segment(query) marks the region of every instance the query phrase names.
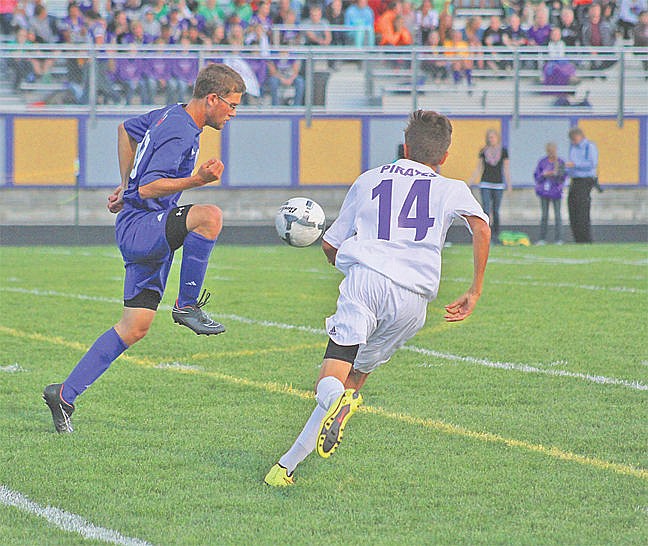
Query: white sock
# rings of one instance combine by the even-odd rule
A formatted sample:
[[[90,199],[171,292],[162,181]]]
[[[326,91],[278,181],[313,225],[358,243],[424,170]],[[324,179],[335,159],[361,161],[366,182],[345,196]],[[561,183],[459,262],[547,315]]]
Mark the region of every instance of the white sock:
[[[316,399],[318,404],[312,413],[306,424],[293,445],[279,460],[279,464],[287,469],[289,474],[293,472],[297,465],[303,461],[316,447],[317,438],[322,421],[327,411],[331,405],[344,391],[344,385],[336,377],[328,376],[321,379],[317,388]]]

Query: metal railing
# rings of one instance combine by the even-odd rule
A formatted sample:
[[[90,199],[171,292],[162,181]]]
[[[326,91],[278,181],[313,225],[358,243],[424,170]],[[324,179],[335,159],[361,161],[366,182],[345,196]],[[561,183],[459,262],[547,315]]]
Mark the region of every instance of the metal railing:
[[[300,112],[309,120],[315,112],[404,112],[421,107],[432,108],[451,114],[510,114],[517,123],[521,115],[536,114],[542,115],[590,112],[594,114],[615,115],[621,125],[625,116],[648,113],[648,49],[623,46],[608,48],[568,48],[566,57],[551,59],[546,48],[486,48],[476,50],[411,47],[274,47],[263,51],[258,48],[155,46],[134,46],[38,45],[20,46],[4,44],[0,46],[0,112],[24,111],[36,105],[43,111],[73,110],[87,112],[92,116],[101,111],[139,110],[152,104],[164,104],[170,96],[168,85],[175,85],[178,100],[186,100],[190,97],[192,79],[199,68],[209,62],[225,62],[239,69],[247,79],[250,95],[245,110]],[[304,100],[295,100],[295,91],[279,85],[278,94],[272,94],[267,63],[285,64],[287,58],[300,62]],[[163,66],[156,75],[150,66],[155,59],[171,65],[184,62],[184,69],[170,69],[166,78]],[[118,65],[130,62],[139,65],[120,72]]]

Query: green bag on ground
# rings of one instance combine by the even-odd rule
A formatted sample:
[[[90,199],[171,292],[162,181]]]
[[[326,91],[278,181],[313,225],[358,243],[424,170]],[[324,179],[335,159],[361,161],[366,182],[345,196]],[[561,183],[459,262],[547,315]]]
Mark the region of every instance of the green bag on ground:
[[[499,240],[503,246],[530,246],[531,244],[528,234],[522,232],[506,231],[502,231],[499,235]]]

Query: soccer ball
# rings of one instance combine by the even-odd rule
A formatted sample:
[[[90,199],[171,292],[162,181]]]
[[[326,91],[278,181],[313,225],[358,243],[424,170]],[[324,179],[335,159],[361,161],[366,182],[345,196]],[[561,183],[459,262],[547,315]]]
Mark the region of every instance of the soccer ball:
[[[275,217],[275,227],[280,238],[292,246],[299,247],[305,247],[314,243],[323,233],[325,226],[325,214],[320,205],[310,199],[302,197],[297,197],[290,199],[281,205]]]

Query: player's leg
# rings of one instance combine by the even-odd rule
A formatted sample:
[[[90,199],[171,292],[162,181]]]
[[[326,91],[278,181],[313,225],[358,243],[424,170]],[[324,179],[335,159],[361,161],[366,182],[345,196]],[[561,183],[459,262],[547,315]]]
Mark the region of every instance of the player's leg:
[[[145,290],[139,295],[125,303],[121,319],[116,325],[102,334],[85,354],[62,384],[51,384],[46,387],[43,393],[43,398],[51,411],[56,431],[60,433],[73,431],[71,416],[74,411],[76,398],[80,395],[99,378],[122,353],[146,335],[154,318],[157,306],[160,300],[159,294],[150,290]]]
[[[198,334],[210,335],[225,332],[224,327],[210,318],[201,308],[209,298],[209,294],[199,299],[210,256],[222,227],[222,213],[218,207],[211,205],[187,205],[173,210],[168,215],[166,225],[167,240],[172,251],[183,245],[183,254],[180,275],[180,284],[178,296],[172,313],[175,322],[188,327]]]
[[[488,191],[491,193],[492,211],[492,237],[497,241],[499,240],[500,220],[499,212],[502,199],[503,195],[503,190],[492,189]]]
[[[264,479],[266,483],[273,486],[285,486],[292,485],[293,481],[292,475],[296,467],[316,448],[323,424],[332,408],[335,409],[345,394],[345,382],[351,370],[353,360],[359,346],[345,347],[338,346],[330,340],[316,385],[315,390],[317,404],[299,435],[291,447],[270,470]],[[356,396],[357,404],[353,404],[353,410],[351,414],[357,409],[361,400]],[[348,410],[343,417],[344,425],[350,416]]]
[[[540,197],[541,207],[541,216],[540,235],[538,243],[542,242],[543,244],[546,240],[547,236],[546,238],[548,227],[548,217],[549,203],[549,199],[544,197]]]
[[[572,233],[573,239],[577,242],[578,233],[577,228],[577,198],[575,188],[575,183],[573,179],[569,187],[567,203],[568,205],[568,213],[570,226]]]

